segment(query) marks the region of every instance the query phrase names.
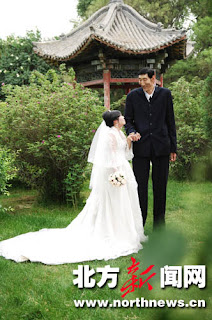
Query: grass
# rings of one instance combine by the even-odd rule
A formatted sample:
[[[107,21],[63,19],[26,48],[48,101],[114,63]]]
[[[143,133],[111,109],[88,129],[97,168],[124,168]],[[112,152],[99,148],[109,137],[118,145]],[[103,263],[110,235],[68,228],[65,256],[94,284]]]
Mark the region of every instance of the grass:
[[[149,281],[154,288],[149,292],[146,284],[128,295],[124,298],[130,300],[143,297],[147,299],[183,299],[187,302],[192,299],[206,299],[207,308],[139,308],[135,307],[131,308],[74,308],[73,299],[99,299],[110,300],[117,299],[122,300],[120,290],[124,283],[132,277],[127,273],[127,269],[131,264],[130,256],[108,261],[94,261],[79,264],[89,264],[90,268],[103,267],[108,264],[112,267],[119,267],[120,271],[118,279],[118,284],[115,289],[111,289],[106,285],[100,289],[97,285],[92,289],[79,289],[73,285],[73,270],[78,268],[78,264],[67,264],[56,266],[47,266],[40,263],[33,263],[29,262],[17,263],[0,257],[0,320],[38,319],[59,320],[79,319],[94,320],[111,320],[115,318],[119,320],[139,319],[150,320],[206,319],[210,319],[210,302],[209,291],[212,263],[210,254],[211,246],[211,197],[212,185],[208,183],[202,183],[188,182],[182,183],[170,180],[168,185],[167,200],[166,231],[152,233],[152,197],[151,184],[149,188],[149,214],[145,228],[145,232],[149,236],[149,240],[138,254],[132,254],[140,263],[140,272],[136,273],[139,278],[139,273],[143,271],[151,264],[155,264],[154,271],[158,274]],[[0,241],[30,231],[36,231],[43,228],[57,228],[66,227],[81,209],[72,209],[66,206],[51,205],[47,207],[36,202],[36,191],[13,189],[9,197],[1,196],[0,201],[5,206],[10,206],[14,207],[14,212],[8,212],[0,215]],[[187,289],[180,289],[169,287],[161,290],[159,280],[160,267],[167,265],[199,265],[207,265],[207,285],[205,289],[200,289],[194,284]],[[94,278],[99,280],[99,275],[95,274]],[[85,197],[89,194],[84,192]]]

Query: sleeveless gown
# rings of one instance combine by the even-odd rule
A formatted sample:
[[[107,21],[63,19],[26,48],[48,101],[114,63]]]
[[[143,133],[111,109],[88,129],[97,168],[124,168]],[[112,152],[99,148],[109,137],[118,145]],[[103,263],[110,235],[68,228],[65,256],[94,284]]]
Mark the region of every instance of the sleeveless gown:
[[[94,164],[91,179],[91,185],[92,189],[89,197],[83,209],[79,214],[66,228],[48,229],[42,229],[39,231],[26,233],[0,242],[0,256],[19,262],[30,260],[32,262],[40,262],[49,265],[56,265],[68,263],[75,263],[93,260],[108,260],[138,252],[142,247],[141,242],[148,240],[144,233],[143,224],[137,191],[137,184],[131,167],[127,159],[133,158],[132,150],[128,149],[126,139],[123,133],[112,126],[109,130],[109,142],[110,156],[114,164],[109,167],[96,167]],[[118,169],[124,172],[127,183],[121,187],[114,186],[108,181],[109,174]]]

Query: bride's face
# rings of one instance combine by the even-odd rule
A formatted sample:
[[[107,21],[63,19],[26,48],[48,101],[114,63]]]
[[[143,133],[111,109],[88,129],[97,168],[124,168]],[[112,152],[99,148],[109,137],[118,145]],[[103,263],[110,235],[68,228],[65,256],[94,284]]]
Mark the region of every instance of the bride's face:
[[[125,119],[123,115],[121,115],[118,119],[118,123],[120,127],[121,127],[126,124],[126,123]]]

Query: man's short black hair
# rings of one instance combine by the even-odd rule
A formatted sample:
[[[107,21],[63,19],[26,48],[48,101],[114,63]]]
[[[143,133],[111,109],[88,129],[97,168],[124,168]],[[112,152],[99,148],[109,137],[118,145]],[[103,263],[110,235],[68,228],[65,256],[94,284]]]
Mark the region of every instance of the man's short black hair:
[[[143,68],[139,71],[138,75],[142,75],[147,74],[149,78],[153,78],[152,77],[155,73],[153,69],[147,68]]]

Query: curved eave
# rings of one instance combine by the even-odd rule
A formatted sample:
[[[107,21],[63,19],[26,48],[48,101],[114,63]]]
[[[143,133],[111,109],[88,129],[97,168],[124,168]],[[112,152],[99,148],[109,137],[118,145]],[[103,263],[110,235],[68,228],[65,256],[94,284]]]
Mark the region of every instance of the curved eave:
[[[40,52],[34,48],[33,49],[35,52],[37,54],[43,58],[46,59],[54,60],[55,61],[66,61],[74,58],[78,55],[88,47],[88,45],[92,42],[93,38],[91,35],[77,50],[70,55],[62,57],[57,57],[52,55],[44,54],[41,52]]]
[[[186,39],[186,35],[178,39],[171,41],[167,42],[166,44],[160,45],[157,46],[149,49],[143,50],[139,50],[127,49],[123,47],[119,46],[116,45],[99,37],[95,35],[93,38],[98,41],[114,49],[122,52],[125,53],[137,55],[142,54],[148,54],[150,53],[159,51],[173,45],[182,41]]]
[[[56,57],[51,55],[43,54],[35,49],[34,47],[34,51],[40,56],[46,59],[48,59],[56,61],[65,61],[70,60],[76,57],[84,51],[89,45],[93,40],[95,40],[107,46],[112,48],[117,51],[123,52],[124,53],[136,55],[147,54],[159,51],[171,46],[182,41],[186,39],[186,35],[184,35],[178,39],[167,42],[165,44],[154,47],[149,49],[143,50],[135,50],[127,48],[125,48],[121,46],[117,46],[116,44],[106,40],[101,37],[97,35],[92,34],[77,50],[70,55],[62,57]]]

